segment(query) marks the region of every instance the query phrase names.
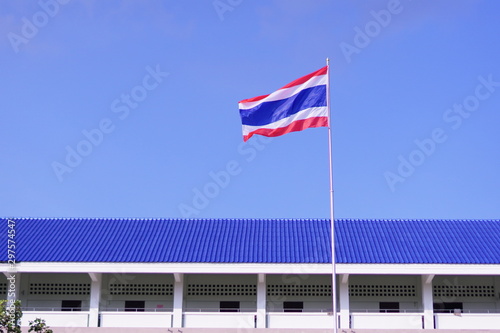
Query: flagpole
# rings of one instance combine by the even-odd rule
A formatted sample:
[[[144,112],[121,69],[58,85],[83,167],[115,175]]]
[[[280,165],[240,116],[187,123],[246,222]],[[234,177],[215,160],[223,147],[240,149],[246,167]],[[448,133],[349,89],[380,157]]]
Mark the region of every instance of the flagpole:
[[[338,332],[337,300],[336,285],[336,268],[335,251],[334,206],[333,174],[332,140],[331,118],[330,97],[330,79],[329,58],[326,59],[327,69],[327,92],[326,90],[327,98],[328,126],[328,134],[329,166],[329,174],[330,196],[330,225],[331,247],[332,269],[332,309],[334,321],[334,333]]]

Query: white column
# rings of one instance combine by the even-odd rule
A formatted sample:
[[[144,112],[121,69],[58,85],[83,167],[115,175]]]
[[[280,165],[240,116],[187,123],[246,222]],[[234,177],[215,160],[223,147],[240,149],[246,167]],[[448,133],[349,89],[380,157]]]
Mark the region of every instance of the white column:
[[[174,285],[173,314],[173,318],[172,327],[182,327],[183,306],[184,288],[184,273],[174,273]]]
[[[9,272],[4,272],[5,277],[6,275],[7,281],[7,299],[10,303],[11,299],[13,301],[19,300],[21,284],[21,273],[18,273],[14,271],[7,271]]]
[[[434,321],[433,298],[433,286],[432,281],[435,275],[421,275],[422,302],[424,313],[424,329],[434,329]]]
[[[350,319],[349,288],[349,274],[342,274],[341,276],[339,288],[339,292],[340,322],[340,328],[346,329],[350,327]]]
[[[264,274],[258,274],[257,293],[257,319],[256,328],[266,328],[266,302],[267,304],[266,298],[267,294],[266,275]]]
[[[17,300],[21,300],[21,298],[20,298],[22,294],[21,293],[22,283],[21,285],[22,278],[22,274],[20,273],[16,273],[15,290],[15,297]],[[22,302],[21,305],[23,304]]]
[[[102,273],[89,273],[91,280],[90,300],[89,309],[89,322],[88,327],[98,327],[99,308],[101,297],[102,277]]]

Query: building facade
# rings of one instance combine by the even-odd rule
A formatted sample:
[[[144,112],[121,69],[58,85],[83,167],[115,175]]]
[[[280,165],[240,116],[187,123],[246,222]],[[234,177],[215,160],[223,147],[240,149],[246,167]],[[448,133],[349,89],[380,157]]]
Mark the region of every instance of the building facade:
[[[176,328],[305,328],[331,328],[333,324],[332,271],[328,220],[313,219],[56,219],[3,219],[5,225],[14,224],[15,238],[7,237],[16,243],[15,260],[4,253],[4,277],[0,279],[0,291],[8,298],[12,290],[23,307],[23,325],[38,317],[44,318],[51,327],[147,327]],[[500,220],[338,220],[335,225],[336,265],[335,289],[338,324],[341,329],[499,329],[500,323]]]

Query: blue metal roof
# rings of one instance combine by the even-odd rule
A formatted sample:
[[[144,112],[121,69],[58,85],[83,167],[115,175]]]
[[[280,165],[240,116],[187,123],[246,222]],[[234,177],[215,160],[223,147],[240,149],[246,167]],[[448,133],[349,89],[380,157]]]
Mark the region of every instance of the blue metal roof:
[[[15,224],[16,261],[45,262],[147,262],[272,263],[331,263],[329,220],[325,219],[173,219],[91,218],[10,218]],[[500,220],[361,220],[341,219],[336,221],[336,259],[338,263],[437,263],[460,264],[500,264]],[[8,218],[1,218],[5,231],[0,237],[6,251],[0,251],[0,261],[7,261]]]

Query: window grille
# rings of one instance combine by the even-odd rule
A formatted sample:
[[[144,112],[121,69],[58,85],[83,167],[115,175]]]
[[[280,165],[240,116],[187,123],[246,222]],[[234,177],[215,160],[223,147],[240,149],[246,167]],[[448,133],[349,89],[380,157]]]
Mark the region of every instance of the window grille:
[[[268,285],[267,290],[267,296],[316,296],[314,297],[323,296],[331,296],[331,285]]]
[[[29,294],[32,295],[90,295],[90,284],[82,283],[81,284],[75,283],[31,283],[29,287]]]
[[[168,296],[173,295],[173,284],[110,284],[109,289],[110,295],[135,295],[164,296]]]
[[[350,296],[357,297],[412,297],[416,296],[416,287],[413,285],[349,285],[349,292]]]
[[[5,283],[0,283],[0,295],[7,294],[7,284]]]
[[[489,286],[467,285],[435,285],[433,288],[434,297],[495,297],[494,286]]]
[[[209,284],[189,284],[187,287],[187,295],[190,296],[256,296],[256,285],[232,284],[219,284],[215,285]]]

